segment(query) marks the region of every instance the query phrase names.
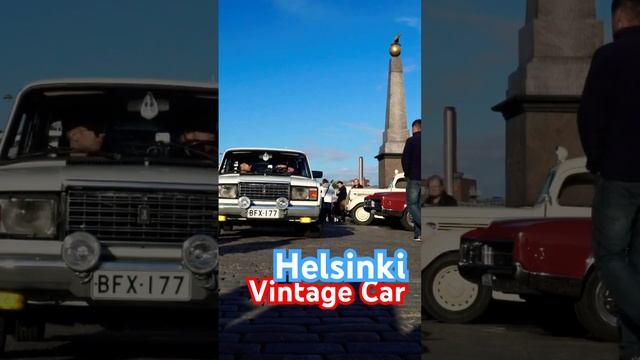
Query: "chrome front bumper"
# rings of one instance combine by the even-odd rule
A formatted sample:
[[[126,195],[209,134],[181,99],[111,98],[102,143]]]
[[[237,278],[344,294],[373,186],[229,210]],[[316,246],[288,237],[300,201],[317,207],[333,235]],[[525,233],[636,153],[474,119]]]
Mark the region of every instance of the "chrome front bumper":
[[[54,240],[0,240],[0,290],[19,292],[24,295],[27,301],[91,301],[91,287],[92,273],[87,277],[80,276],[66,266],[61,256],[61,242]],[[171,272],[189,271],[182,264],[181,251],[180,247],[171,248],[147,247],[105,246],[103,250],[103,257],[97,270],[140,271],[154,271]],[[191,300],[181,304],[201,304],[210,303],[214,306],[218,287],[216,275],[203,279],[191,273]],[[125,300],[118,303],[132,303],[140,302]]]
[[[247,209],[242,209],[238,206],[237,202],[233,203],[224,203],[220,200],[219,207],[219,214],[225,216],[227,221],[232,220],[252,221],[257,220],[261,221],[265,220],[270,221],[290,221],[295,222],[304,217],[308,217],[315,221],[319,219],[321,204],[313,205],[306,205],[290,204],[288,208],[281,210],[279,218],[265,219],[251,219],[247,217]],[[252,209],[258,209],[271,210],[276,209],[275,202],[271,204],[263,202],[259,202],[249,208]]]

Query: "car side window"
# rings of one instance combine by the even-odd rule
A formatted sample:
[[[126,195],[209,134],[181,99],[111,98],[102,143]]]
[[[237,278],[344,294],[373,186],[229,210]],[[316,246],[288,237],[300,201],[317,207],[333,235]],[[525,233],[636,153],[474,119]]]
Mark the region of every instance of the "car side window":
[[[397,180],[395,187],[399,189],[406,189],[407,185],[407,180],[405,178],[401,178]]]
[[[585,172],[571,175],[566,178],[559,192],[558,203],[560,206],[573,207],[591,207],[595,189],[594,186],[595,181],[594,176],[590,173]]]

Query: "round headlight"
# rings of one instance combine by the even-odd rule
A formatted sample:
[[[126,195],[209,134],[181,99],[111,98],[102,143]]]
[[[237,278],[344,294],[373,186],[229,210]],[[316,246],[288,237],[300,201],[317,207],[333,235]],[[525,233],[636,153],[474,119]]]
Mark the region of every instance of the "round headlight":
[[[276,208],[282,210],[286,209],[289,205],[289,201],[287,198],[281,197],[277,199],[276,200]]]
[[[62,247],[62,257],[67,266],[71,269],[77,272],[86,272],[91,270],[97,266],[101,252],[101,247],[99,241],[92,235],[86,232],[80,232],[82,231],[72,233],[65,237]]]
[[[238,204],[241,209],[248,209],[251,205],[251,201],[248,197],[244,196],[243,196],[238,199]]]
[[[218,266],[218,244],[212,237],[205,235],[194,235],[185,241],[183,245],[183,261],[186,267],[194,273],[199,274],[206,274],[215,270]]]

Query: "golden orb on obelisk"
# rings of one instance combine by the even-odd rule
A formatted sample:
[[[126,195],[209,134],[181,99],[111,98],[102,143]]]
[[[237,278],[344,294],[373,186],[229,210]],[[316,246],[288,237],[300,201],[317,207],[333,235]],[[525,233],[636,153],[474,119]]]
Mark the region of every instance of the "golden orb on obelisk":
[[[398,34],[394,39],[389,49],[389,52],[392,57],[398,57],[401,53],[401,46],[399,42],[400,36],[402,34]]]

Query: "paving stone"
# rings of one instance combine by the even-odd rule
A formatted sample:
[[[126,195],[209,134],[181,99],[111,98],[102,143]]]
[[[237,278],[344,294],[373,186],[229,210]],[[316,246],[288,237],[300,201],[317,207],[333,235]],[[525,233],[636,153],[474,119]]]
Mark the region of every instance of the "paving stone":
[[[289,342],[319,342],[321,337],[317,334],[301,333],[251,333],[244,335],[242,342],[264,343]]]
[[[354,317],[350,318],[338,317],[327,317],[329,318],[324,318],[322,319],[322,323],[327,324],[372,324],[376,322],[373,319],[365,317]],[[368,326],[366,325],[361,325],[364,326]]]
[[[383,339],[387,341],[400,341],[415,342],[417,343],[421,341],[421,331],[415,331],[405,334],[395,331],[390,332],[384,332],[380,333]]]
[[[224,332],[245,333],[268,332],[305,332],[305,327],[297,325],[283,325],[261,324],[242,324],[235,326],[230,326],[224,329]]]
[[[329,342],[336,342],[340,343],[349,342],[373,342],[380,341],[380,337],[377,333],[373,332],[366,332],[349,332],[335,333],[331,333],[324,335],[323,340]],[[363,327],[363,330],[366,330],[366,327]]]
[[[283,317],[278,318],[259,318],[252,320],[256,324],[285,324],[306,325],[310,325],[321,324],[322,322],[319,318],[305,317],[289,317],[291,318]]]
[[[378,342],[358,343],[352,342],[344,345],[349,353],[363,353],[386,354],[421,354],[421,347],[418,342]]]
[[[345,352],[344,348],[340,344],[332,343],[281,343],[277,344],[265,344],[264,352],[274,354],[274,353],[285,354],[330,354],[343,353]]]
[[[345,354],[341,355],[332,355],[326,356],[327,360],[403,360],[403,358],[397,355],[387,354]]]
[[[279,354],[277,355],[263,355],[258,359],[261,360],[323,360],[323,356],[321,355],[301,355],[283,354]],[[253,360],[255,359],[250,359]]]
[[[224,354],[238,354],[255,353],[255,354],[259,353],[261,349],[261,345],[257,344],[243,343],[219,343],[219,353]]]
[[[223,332],[218,335],[218,339],[219,343],[227,343],[238,342],[240,338],[240,334],[227,333]]]
[[[312,332],[328,333],[347,332],[361,331],[365,326],[368,331],[390,331],[393,329],[391,327],[385,324],[369,324],[365,325],[361,324],[333,324],[329,325],[313,325],[308,329]]]

